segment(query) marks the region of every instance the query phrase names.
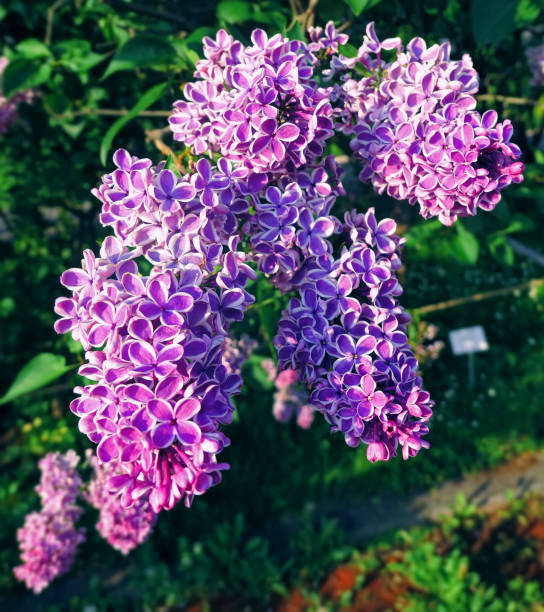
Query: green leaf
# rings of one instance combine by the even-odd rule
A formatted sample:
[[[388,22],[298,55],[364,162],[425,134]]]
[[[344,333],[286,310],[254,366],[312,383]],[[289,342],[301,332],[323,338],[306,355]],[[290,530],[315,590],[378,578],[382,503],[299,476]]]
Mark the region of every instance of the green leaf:
[[[23,58],[16,58],[9,63],[3,73],[2,78],[3,96],[9,97],[18,91],[37,87],[47,81],[51,74],[51,66],[39,60],[34,60]]]
[[[142,34],[130,39],[117,51],[102,77],[104,79],[119,71],[154,66],[163,65],[173,62],[176,56],[176,50],[169,42],[156,36],[146,34]]]
[[[193,49],[188,46],[186,40],[177,40],[173,42],[173,46],[175,47],[178,59],[175,63],[177,69],[185,69],[189,67],[193,69],[196,65],[196,63],[200,58],[199,54]]]
[[[347,4],[354,14],[356,16],[360,15],[366,7],[368,3],[368,0],[344,0],[346,4]]]
[[[163,169],[167,169],[173,172],[176,176],[181,177],[181,174],[176,165],[174,157],[172,153],[170,153],[167,158],[166,162]],[[221,265],[220,268],[221,270]]]
[[[343,55],[349,58],[353,58],[357,56],[358,50],[355,46],[349,43],[343,45],[339,45],[339,52]]]
[[[63,122],[61,124],[62,129],[73,139],[77,139],[85,127],[85,122],[81,122],[76,124]]]
[[[457,234],[453,241],[453,254],[461,260],[473,265],[477,262],[479,254],[479,244],[477,239],[472,233],[465,229],[459,220],[456,224],[457,230]]]
[[[300,22],[299,21],[295,21],[293,26],[286,30],[286,35],[289,39],[294,40],[298,40],[305,41],[306,37],[304,31]]]
[[[74,365],[66,365],[66,361],[63,356],[47,353],[41,353],[32,359],[20,370],[12,384],[4,396],[0,400],[0,405],[4,404],[45,386],[75,367]]]
[[[52,56],[51,52],[47,46],[42,42],[33,38],[28,38],[17,44],[15,48],[19,55],[27,59],[47,58]]]
[[[515,20],[519,2],[519,0],[502,0],[498,2],[490,4],[489,0],[472,0],[471,5],[471,16],[473,36],[476,42],[480,45],[487,43],[497,44],[515,30],[516,26]]]
[[[250,20],[254,14],[252,4],[239,0],[226,0],[218,4],[216,10],[216,15],[218,19],[230,24],[234,24]]]
[[[108,153],[112,144],[113,140],[120,130],[131,120],[141,112],[146,109],[165,94],[168,88],[168,83],[161,83],[151,88],[142,96],[134,107],[125,115],[116,120],[106,133],[101,143],[100,152],[101,163],[105,166]]]
[[[491,253],[495,258],[509,266],[513,266],[515,259],[515,255],[513,249],[507,240],[505,236],[499,235],[495,235],[488,240],[488,246]]]
[[[281,307],[278,300],[279,296],[277,292],[263,275],[259,275],[257,282],[256,293],[256,308],[260,321],[263,335],[270,348],[271,354],[276,358],[276,350],[273,343],[273,338],[277,332],[277,328],[281,313]]]
[[[535,3],[534,0],[519,0],[515,17],[516,27],[523,27],[532,24],[538,17],[542,7],[537,5],[540,3]]]
[[[70,39],[61,42],[55,45],[55,51],[60,54],[60,59],[64,66],[75,72],[80,73],[88,72],[92,68],[107,58],[107,54],[100,54],[93,52],[89,41],[80,39]]]

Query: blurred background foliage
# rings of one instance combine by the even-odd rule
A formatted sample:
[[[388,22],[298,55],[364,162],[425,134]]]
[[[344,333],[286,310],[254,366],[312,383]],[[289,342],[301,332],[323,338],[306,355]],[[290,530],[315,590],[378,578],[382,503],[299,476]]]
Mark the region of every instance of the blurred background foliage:
[[[0,387],[2,410],[0,473],[0,590],[8,609],[178,609],[192,601],[204,601],[202,609],[260,609],[287,596],[291,588],[303,588],[301,610],[323,605],[318,589],[328,570],[347,558],[365,559],[362,572],[373,572],[381,557],[371,552],[360,553],[336,523],[317,521],[315,509],[334,503],[344,505],[386,494],[407,494],[541,448],[544,441],[544,294],[542,262],[520,254],[520,247],[543,252],[544,184],[544,91],[531,87],[525,50],[544,41],[544,1],[504,0],[494,5],[486,0],[312,0],[308,6],[303,0],[222,0],[135,2],[120,0],[4,0],[0,6],[0,44],[10,63],[3,76],[4,96],[32,87],[40,92],[33,105],[21,105],[18,121],[0,139],[0,362]],[[179,506],[161,516],[152,539],[125,560],[107,546],[91,527],[97,517],[89,510],[83,519],[89,534],[73,571],[38,598],[26,595],[10,571],[17,561],[15,530],[36,505],[37,459],[47,451],[75,448],[82,455],[87,444],[68,408],[82,355],[76,343],[53,333],[53,301],[62,291],[57,277],[65,268],[77,266],[83,248],[96,248],[104,234],[97,221],[99,205],[89,193],[109,167],[112,151],[121,146],[157,162],[171,152],[183,159],[184,153],[165,130],[167,114],[198,61],[202,38],[223,27],[246,43],[254,26],[300,39],[307,24],[323,25],[329,19],[342,26],[359,47],[367,22],[375,21],[379,36],[424,37],[429,44],[450,39],[455,59],[468,52],[481,76],[480,111],[491,107],[512,120],[527,168],[525,183],[508,190],[496,210],[447,228],[434,221],[424,222],[410,206],[378,195],[357,180],[357,168],[348,163],[349,143],[338,139],[330,149],[344,163],[347,194],[337,209],[376,207],[378,217],[393,216],[408,239],[401,278],[405,288],[404,304],[415,315],[410,337],[422,357],[422,375],[437,404],[428,450],[406,463],[397,458],[385,465],[369,465],[361,451],[349,449],[318,417],[309,432],[275,422],[271,414],[273,388],[260,366],[260,357],[271,356],[270,342],[285,299],[273,295],[261,278],[253,289],[265,306],[254,308],[236,331],[261,339],[257,355],[246,364],[244,392],[236,400],[238,416],[229,430],[233,445],[223,453],[232,466],[220,485],[195,502],[191,511]],[[451,548],[437,550],[435,539],[416,533],[393,570],[419,587],[405,602],[409,610],[537,610],[544,601],[538,583],[511,582],[506,589],[491,582],[484,561],[477,566],[465,542],[451,537]],[[453,356],[447,346],[436,356],[428,347],[445,344],[450,330],[475,323],[485,326],[491,350],[477,355],[474,387],[468,387],[466,359]],[[458,306],[445,308],[440,302],[465,297]],[[284,533],[286,521],[298,527]]]

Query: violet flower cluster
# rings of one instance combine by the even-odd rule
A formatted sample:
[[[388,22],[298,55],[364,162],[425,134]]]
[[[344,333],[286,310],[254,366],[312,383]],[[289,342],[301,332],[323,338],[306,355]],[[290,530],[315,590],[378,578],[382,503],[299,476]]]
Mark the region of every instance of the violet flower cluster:
[[[340,77],[335,93],[343,102],[341,123],[345,133],[353,135],[351,146],[355,155],[364,165],[359,177],[363,181],[370,180],[377,191],[419,206],[423,218],[437,217],[443,224],[450,225],[458,218],[476,214],[478,209],[489,211],[497,205],[505,188],[522,180],[523,164],[519,161],[520,149],[510,141],[514,130],[509,119],[498,124],[496,111],[478,112],[474,95],[478,89],[478,76],[468,55],[456,61],[450,59],[450,43],[428,47],[421,38],[414,38],[403,48],[399,38],[380,41],[376,36],[373,24],[369,24],[362,45],[354,59],[334,58],[330,72]],[[394,57],[390,62],[382,58],[382,53],[391,51]],[[360,69],[366,74],[362,79],[356,69]]]
[[[544,44],[526,49],[526,56],[532,76],[530,83],[532,86],[539,87],[544,87]]]
[[[18,115],[18,106],[22,103],[29,103],[33,101],[35,94],[32,90],[25,90],[17,93],[7,98],[2,95],[2,74],[9,62],[6,57],[0,57],[0,134],[4,133],[14,122]]]
[[[35,594],[40,593],[52,580],[68,571],[74,559],[79,545],[84,539],[85,529],[74,526],[83,511],[76,504],[81,481],[76,468],[80,458],[71,450],[64,454],[50,453],[40,460],[39,465],[42,474],[40,484],[35,488],[41,498],[42,510],[27,515],[23,527],[17,530],[17,538],[19,542],[23,564],[14,568],[14,573],[17,579],[24,582]]]
[[[114,157],[118,169],[103,177],[103,184],[94,193],[103,203],[101,222],[113,228],[115,235],[105,239],[98,258],[90,251],[85,251],[81,269],[66,270],[60,281],[73,292],[73,297],[57,299],[56,311],[62,317],[56,324],[57,332],[70,332],[87,350],[87,362],[79,372],[97,383],[75,389],[81,396],[72,402],[71,409],[80,418],[79,429],[98,445],[96,453],[102,462],[116,461],[124,473],[112,476],[109,486],[121,494],[125,506],[138,499],[148,499],[154,512],[172,508],[182,497],[189,506],[193,498],[219,482],[228,465],[217,461],[217,454],[230,442],[218,427],[231,422],[234,408],[230,397],[241,388],[241,376],[229,372],[221,360],[229,323],[241,320],[244,311],[255,299],[244,290],[248,280],[256,275],[246,263],[247,256],[238,249],[237,216],[248,209],[248,202],[235,191],[236,181],[223,159],[215,170],[202,158],[189,180],[181,180],[161,164],[153,168],[150,161],[137,159],[121,149]],[[138,257],[152,266],[148,275],[140,274]]]
[[[278,34],[269,39],[264,30],[256,29],[251,36],[252,45],[246,47],[223,30],[219,30],[215,40],[205,36],[203,41],[205,59],[198,61],[194,75],[197,80],[186,85],[184,89],[185,100],[176,101],[169,123],[176,139],[184,142],[197,155],[214,152],[231,161],[235,161],[243,173],[284,170],[290,163],[299,166],[310,162],[322,153],[326,139],[333,134],[332,109],[326,90],[316,86],[313,80],[312,58],[305,43],[285,38]]]
[[[312,425],[314,418],[314,409],[308,402],[308,393],[303,386],[299,384],[299,376],[297,371],[287,368],[278,373],[276,366],[272,359],[266,359],[261,362],[261,366],[267,374],[270,381],[274,382],[276,389],[274,396],[272,412],[275,419],[282,423],[287,423],[295,416],[297,425],[303,429],[307,429]]]
[[[443,223],[495,206],[504,187],[522,179],[518,148],[510,143],[510,122],[499,123],[493,110],[481,116],[474,110],[477,76],[468,57],[451,62],[448,44],[427,48],[421,39],[413,39],[403,52],[399,39],[377,40],[371,24],[356,58],[350,60],[339,54],[348,37],[328,24],[324,30],[312,28],[308,44],[255,30],[247,47],[221,29],[215,40],[204,38],[204,59],[197,64],[194,81],[185,85],[185,100],[176,102],[169,122],[176,139],[183,141],[197,159],[183,178],[161,163],[156,166],[121,149],[114,155],[115,168],[94,192],[102,203],[101,222],[115,233],[104,241],[98,257],[86,250],[81,268],[68,269],[60,279],[73,296],[56,300],[57,332],[69,333],[85,347],[87,362],[79,372],[96,383],[77,388],[78,398],[70,404],[82,430],[97,446],[98,461],[112,466],[107,489],[118,495],[125,506],[147,502],[154,514],[183,500],[187,504],[221,480],[221,472],[229,467],[217,455],[230,441],[220,429],[233,420],[233,396],[241,389],[241,363],[247,351],[228,336],[232,322],[239,322],[254,299],[247,290],[257,268],[282,292],[295,292],[280,323],[276,342],[284,396],[296,380],[312,395],[303,405],[315,408],[352,447],[364,442],[369,460],[387,460],[401,447],[406,459],[425,447],[432,403],[417,374],[417,362],[405,336],[409,317],[397,301],[402,291],[395,274],[400,265],[398,237],[392,219],[376,220],[373,209],[363,215],[351,210],[342,221],[331,213],[337,197],[344,194],[339,164],[323,151],[334,132],[351,134],[354,152],[363,162],[362,179],[371,179],[376,189],[420,205],[424,217],[438,216]],[[382,49],[397,56],[390,62],[381,61]]]
[[[402,291],[394,273],[401,266],[398,250],[402,242],[395,234],[396,225],[390,218],[377,223],[373,208],[365,214],[347,213],[342,229],[345,238],[344,245],[335,257],[328,248],[327,256],[314,261],[300,290],[300,297],[291,299],[287,310],[280,321],[278,334],[275,339],[281,369],[294,369],[311,391],[310,403],[331,425],[331,431],[343,432],[347,444],[354,447],[362,442],[367,445],[367,458],[371,461],[386,460],[395,454],[399,443],[405,460],[429,444],[422,437],[429,432],[427,423],[432,414],[432,403],[417,373],[417,361],[407,341],[405,326],[410,318],[397,301]]]
[[[93,469],[94,473],[84,497],[91,505],[99,511],[99,519],[96,525],[97,530],[104,539],[115,549],[126,555],[132,550],[147,540],[153,529],[157,515],[151,510],[149,502],[144,499],[138,499],[128,508],[122,506],[119,502],[119,497],[109,492],[108,485],[110,478],[118,472],[115,462],[101,463],[91,450],[87,450],[86,457]]]

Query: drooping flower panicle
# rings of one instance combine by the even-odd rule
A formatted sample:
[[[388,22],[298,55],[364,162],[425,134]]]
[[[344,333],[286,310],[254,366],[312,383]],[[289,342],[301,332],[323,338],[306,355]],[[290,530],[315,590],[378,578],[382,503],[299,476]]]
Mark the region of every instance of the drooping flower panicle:
[[[443,224],[450,225],[458,218],[476,214],[477,210],[492,210],[500,200],[501,193],[508,185],[522,181],[523,164],[519,161],[520,149],[510,141],[514,130],[509,119],[497,124],[498,117],[496,111],[487,111],[482,115],[477,111],[475,95],[478,90],[478,76],[468,55],[457,61],[450,60],[450,43],[436,44],[428,48],[422,38],[414,38],[403,48],[399,38],[380,42],[374,31],[373,24],[369,24],[364,41],[355,58],[338,60],[335,67],[336,73],[341,75],[341,86],[337,85],[336,93],[343,102],[342,129],[353,136],[351,146],[355,155],[364,164],[359,179],[371,182],[377,191],[419,206],[423,218],[437,217]],[[389,49],[397,56],[386,62],[381,54]],[[359,65],[367,75],[362,78],[354,69]]]
[[[398,303],[398,296],[403,292],[394,274],[400,266],[398,251],[401,242],[395,234],[395,223],[390,218],[377,223],[371,208],[366,214],[348,213],[344,223],[345,245],[337,256],[332,255],[314,262],[312,269],[306,271],[308,281],[300,286],[300,297],[291,299],[287,310],[280,321],[278,334],[275,339],[281,369],[294,369],[311,391],[310,404],[325,416],[334,431],[342,431],[349,446],[366,443],[368,460],[385,460],[394,455],[400,443],[404,459],[412,456],[429,444],[421,438],[428,432],[427,423],[432,414],[429,394],[421,388],[422,381],[417,372],[417,361],[407,341],[405,327],[410,318]]]
[[[237,214],[248,209],[247,201],[239,197],[232,178],[202,159],[190,179],[181,181],[173,172],[119,150],[114,157],[118,169],[104,177],[102,186],[95,192],[103,203],[101,222],[114,228],[115,235],[105,239],[99,259],[86,250],[82,268],[65,271],[61,282],[74,293],[72,298],[59,298],[55,309],[62,317],[55,327],[61,332],[71,332],[87,349],[88,363],[80,368],[80,373],[98,383],[75,389],[81,396],[72,402],[71,410],[80,417],[80,430],[98,445],[97,454],[102,462],[116,461],[123,472],[111,477],[110,486],[122,494],[126,506],[145,496],[154,511],[173,507],[182,497],[189,506],[193,498],[221,480],[220,471],[229,467],[215,457],[230,442],[217,428],[232,421],[233,406],[231,398],[242,386],[239,374],[229,373],[222,362],[222,353],[230,322],[240,320],[253,299],[244,289],[248,280],[256,275],[246,263],[247,256],[238,249]],[[139,273],[138,258],[143,258],[152,269],[146,276]]]
[[[76,468],[80,458],[71,450],[64,454],[50,452],[40,460],[39,465],[42,474],[40,484],[35,488],[41,499],[41,511],[27,514],[23,528],[18,529],[17,533],[23,564],[14,568],[14,573],[17,579],[24,582],[35,594],[39,593],[54,579],[67,572],[74,560],[78,547],[84,540],[85,529],[74,527],[83,510],[76,504],[81,481]]]
[[[205,59],[198,61],[194,76],[197,80],[186,85],[184,91],[186,100],[177,101],[169,121],[175,138],[184,142],[196,155],[218,153],[225,159],[236,163],[242,174],[283,170],[290,164],[298,166],[308,163],[322,154],[326,140],[333,135],[332,109],[326,89],[318,87],[313,79],[313,61],[306,44],[301,41],[287,39],[278,34],[269,39],[264,30],[256,29],[251,36],[252,45],[246,47],[222,29],[214,40],[206,36],[203,41]]]

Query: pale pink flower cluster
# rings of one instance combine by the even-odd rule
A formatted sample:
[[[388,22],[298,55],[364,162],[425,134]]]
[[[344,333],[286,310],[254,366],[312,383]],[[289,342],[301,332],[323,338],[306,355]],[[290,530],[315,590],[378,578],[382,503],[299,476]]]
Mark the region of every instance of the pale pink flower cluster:
[[[276,420],[283,423],[288,423],[295,415],[297,425],[303,429],[307,429],[312,425],[314,418],[314,409],[308,402],[308,392],[299,384],[299,375],[297,371],[289,368],[283,370],[278,373],[277,369],[272,359],[266,359],[262,361],[261,366],[267,374],[269,379],[274,382],[276,388],[273,405],[272,412]]]
[[[85,529],[76,529],[75,524],[82,512],[76,502],[81,481],[76,468],[80,458],[71,450],[64,454],[50,453],[40,460],[39,465],[42,475],[40,483],[36,490],[40,496],[42,504],[41,510],[27,515],[24,526],[17,531],[17,538],[19,542],[23,564],[13,569],[15,576],[36,594],[40,593],[53,579],[67,572],[73,562],[79,545],[85,538]]]

